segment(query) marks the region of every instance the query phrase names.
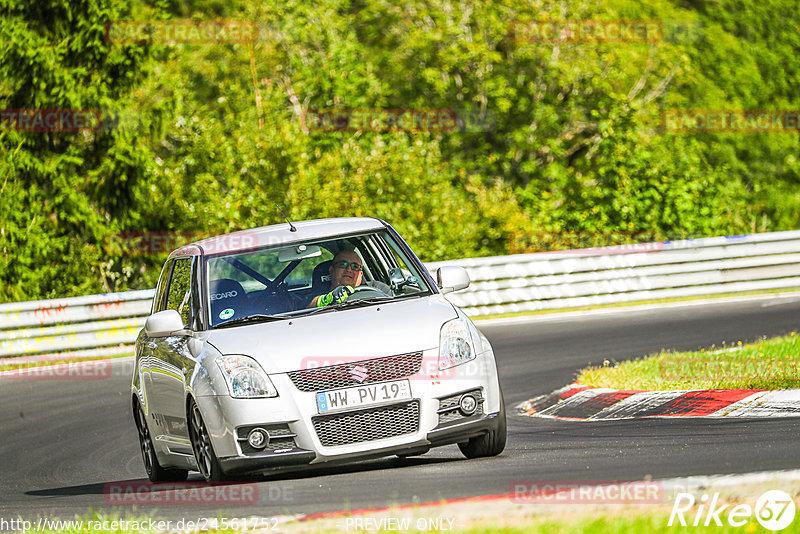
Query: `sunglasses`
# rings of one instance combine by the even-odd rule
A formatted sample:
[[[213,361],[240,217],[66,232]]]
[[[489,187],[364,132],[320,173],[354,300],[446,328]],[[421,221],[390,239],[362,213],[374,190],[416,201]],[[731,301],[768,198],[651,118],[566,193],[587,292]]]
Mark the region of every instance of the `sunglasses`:
[[[349,267],[353,271],[358,272],[362,271],[362,265],[356,263],[341,261],[333,262],[333,266],[341,269],[345,269]]]

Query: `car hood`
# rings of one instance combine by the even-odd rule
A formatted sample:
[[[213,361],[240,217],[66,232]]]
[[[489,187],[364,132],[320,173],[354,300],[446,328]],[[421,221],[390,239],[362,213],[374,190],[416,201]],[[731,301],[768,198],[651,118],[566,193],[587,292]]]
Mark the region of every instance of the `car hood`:
[[[444,322],[458,317],[453,307],[441,294],[376,305],[333,311],[310,316],[211,331],[207,341],[224,354],[243,354],[256,358],[268,374],[280,373],[313,367],[323,367],[342,360],[351,361],[415,352],[438,347],[441,326]]]

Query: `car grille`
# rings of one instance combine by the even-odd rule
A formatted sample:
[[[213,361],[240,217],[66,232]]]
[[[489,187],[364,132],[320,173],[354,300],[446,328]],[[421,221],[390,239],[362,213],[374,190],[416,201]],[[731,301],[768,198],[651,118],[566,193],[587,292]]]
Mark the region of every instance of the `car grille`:
[[[289,376],[296,388],[304,392],[321,391],[362,384],[378,382],[407,377],[416,374],[420,370],[422,362],[422,352],[381,358],[317,368],[305,369],[289,372]],[[361,382],[356,381],[351,373],[354,367],[360,367],[366,370],[367,378]]]
[[[294,449],[296,446],[295,439],[295,434],[291,432],[287,424],[282,424],[278,425],[253,425],[237,428],[237,439],[243,454],[247,455],[272,453],[277,450]],[[269,442],[264,449],[255,449],[248,443],[247,439],[248,433],[255,428],[261,428],[268,431],[270,438]]]
[[[420,410],[420,403],[418,399],[408,402],[358,411],[312,417],[312,422],[316,432],[323,446],[338,446],[371,441],[399,436],[416,432],[419,428]]]
[[[439,399],[439,418],[438,425],[440,426],[457,421],[483,416],[484,412],[483,408],[485,400],[482,395],[481,389],[474,389],[476,390],[467,391]],[[474,414],[465,417],[458,409],[460,399],[463,395],[468,393],[474,395],[477,401],[477,408]]]

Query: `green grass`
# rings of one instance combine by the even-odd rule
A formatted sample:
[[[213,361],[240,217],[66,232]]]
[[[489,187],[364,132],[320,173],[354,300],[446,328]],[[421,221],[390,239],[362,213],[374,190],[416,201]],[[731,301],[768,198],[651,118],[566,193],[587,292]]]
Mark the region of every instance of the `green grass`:
[[[770,390],[800,388],[800,336],[793,332],[787,336],[762,340],[755,343],[743,345],[741,341],[729,347],[713,347],[694,352],[665,352],[626,362],[584,369],[578,374],[577,382],[586,386],[632,390],[728,389],[763,389]]]
[[[723,521],[723,526],[692,526],[688,521],[685,527],[678,524],[667,526],[669,511],[658,513],[633,513],[623,516],[604,516],[596,518],[566,519],[535,519],[526,524],[510,527],[486,526],[488,527],[461,531],[466,534],[525,534],[529,533],[548,534],[620,534],[643,533],[674,533],[681,532],[747,534],[757,532],[772,533],[754,521],[740,527],[734,527]],[[800,522],[794,521],[789,527],[780,532],[784,533],[800,533]]]

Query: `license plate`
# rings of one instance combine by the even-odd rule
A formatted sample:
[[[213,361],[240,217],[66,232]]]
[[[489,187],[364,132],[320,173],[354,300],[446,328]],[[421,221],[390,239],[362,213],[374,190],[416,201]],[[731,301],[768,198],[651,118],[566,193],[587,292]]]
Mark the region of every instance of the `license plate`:
[[[395,401],[411,399],[410,383],[407,379],[396,381],[365,385],[317,393],[317,403],[319,413],[327,412]]]

